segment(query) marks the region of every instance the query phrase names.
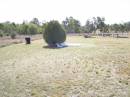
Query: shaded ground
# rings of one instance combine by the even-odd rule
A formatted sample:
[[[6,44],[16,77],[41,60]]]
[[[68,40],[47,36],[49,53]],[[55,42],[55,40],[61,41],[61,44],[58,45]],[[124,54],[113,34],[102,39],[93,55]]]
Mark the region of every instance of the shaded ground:
[[[122,39],[118,38],[84,38],[81,36],[69,36],[67,40],[68,43],[78,43],[88,45],[94,45],[92,46],[70,47],[59,49],[53,49],[43,48],[44,45],[46,45],[42,40],[38,40],[34,41],[31,45],[19,44],[14,44],[6,47],[0,48],[0,97],[130,97],[129,93],[130,91],[130,59],[130,39],[128,38]]]

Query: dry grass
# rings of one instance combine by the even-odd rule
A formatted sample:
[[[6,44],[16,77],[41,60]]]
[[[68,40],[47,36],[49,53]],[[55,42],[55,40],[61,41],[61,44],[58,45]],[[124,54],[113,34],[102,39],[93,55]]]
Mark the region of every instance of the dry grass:
[[[46,45],[43,40],[38,40],[34,41],[31,45],[19,44],[14,44],[6,47],[0,48],[0,97],[129,97],[129,93],[130,77],[129,73],[130,57],[130,39],[128,38],[123,39],[117,38],[84,38],[81,36],[70,36],[67,38],[67,42],[84,44],[84,46],[61,48],[63,49],[53,49],[43,48],[44,45]]]

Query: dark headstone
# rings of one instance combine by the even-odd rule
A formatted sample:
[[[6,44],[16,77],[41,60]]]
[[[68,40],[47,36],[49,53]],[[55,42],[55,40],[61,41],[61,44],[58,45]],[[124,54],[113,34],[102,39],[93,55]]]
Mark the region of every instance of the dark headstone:
[[[29,37],[25,37],[26,44],[31,44],[31,38]]]

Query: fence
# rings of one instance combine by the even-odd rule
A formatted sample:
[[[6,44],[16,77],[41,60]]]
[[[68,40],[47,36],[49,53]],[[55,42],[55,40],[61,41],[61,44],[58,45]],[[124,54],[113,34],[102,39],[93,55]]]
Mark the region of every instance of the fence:
[[[127,33],[123,33],[119,32],[120,33],[99,33],[95,35],[100,36],[104,36],[102,37],[109,36],[119,38],[128,38],[129,37],[129,33],[125,32]]]

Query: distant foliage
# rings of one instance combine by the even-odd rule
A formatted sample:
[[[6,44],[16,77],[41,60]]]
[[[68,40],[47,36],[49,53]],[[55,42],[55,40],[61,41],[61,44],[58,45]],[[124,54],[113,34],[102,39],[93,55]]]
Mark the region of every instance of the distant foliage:
[[[66,39],[66,34],[64,30],[61,25],[60,25],[58,21],[50,21],[50,22],[46,24],[45,29],[45,31],[43,35],[45,41],[50,45],[55,45],[57,43],[63,43]]]
[[[31,23],[31,24],[28,25],[27,34],[33,35],[38,33],[38,29],[37,25]]]
[[[0,31],[0,37],[3,37],[4,35],[3,31],[1,29]]]
[[[18,26],[18,33],[22,35],[27,35],[28,27],[28,25],[24,23]]]
[[[101,30],[99,31],[103,32],[107,31],[107,25],[105,23],[105,18],[98,17],[94,17],[92,18],[87,20],[85,26],[83,27],[83,31],[86,33],[91,33],[96,31],[97,30]]]
[[[19,25],[18,28],[18,33],[24,35],[30,35],[39,34],[43,33],[43,29],[42,26],[39,26],[35,24],[31,23],[27,23],[25,24]]]
[[[65,29],[67,33],[80,33],[81,27],[80,22],[72,17],[68,17],[70,18],[66,18],[63,22],[62,20],[62,24]]]
[[[64,28],[65,32],[70,33],[94,33],[98,32],[107,33],[130,32],[130,20],[129,22],[114,24],[106,24],[105,21],[106,19],[103,17],[94,17],[87,19],[86,23],[85,25],[81,25],[79,20],[76,19],[72,17],[67,17],[63,22],[62,20],[62,25],[60,25],[60,29],[57,30],[64,30],[62,29]],[[30,22],[24,21],[22,21],[24,22],[20,24],[16,24],[13,22],[9,22],[9,21],[1,23],[0,24],[0,37],[9,36],[11,37],[14,36],[14,31],[15,33],[15,34],[20,35],[30,35],[41,34],[45,32],[45,29],[48,24],[50,25],[50,24],[44,21],[45,22],[41,22],[37,19],[39,18],[33,18]],[[49,40],[46,39],[47,42],[49,42],[50,38]],[[53,28],[53,31],[57,29],[55,29]],[[54,36],[52,32],[51,34]],[[52,29],[52,28],[48,28],[51,29]],[[60,31],[63,32],[64,32],[64,31]],[[51,39],[53,39],[52,37]],[[54,24],[54,21],[53,22]]]
[[[43,26],[41,25],[40,24],[39,20],[36,18],[35,17],[32,21],[28,22],[24,21],[22,24],[18,24],[12,23],[8,21],[3,23],[0,23],[0,37],[6,36],[10,36],[13,40],[15,38],[16,34],[21,35],[30,35],[39,34],[43,33]]]
[[[16,37],[16,32],[11,32],[10,36],[11,36],[12,39],[15,39]]]
[[[36,18],[32,18],[34,19],[30,22],[36,25],[40,25],[40,23],[38,19]]]

